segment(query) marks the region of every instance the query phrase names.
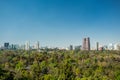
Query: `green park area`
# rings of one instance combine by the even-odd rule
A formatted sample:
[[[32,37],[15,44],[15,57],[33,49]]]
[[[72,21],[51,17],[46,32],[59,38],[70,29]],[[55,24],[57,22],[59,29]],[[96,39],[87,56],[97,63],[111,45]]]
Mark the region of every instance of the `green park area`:
[[[6,50],[2,50],[4,51],[0,51],[0,80],[120,80],[120,51],[69,51],[63,50],[47,51],[43,52],[31,51],[15,50],[17,51]]]

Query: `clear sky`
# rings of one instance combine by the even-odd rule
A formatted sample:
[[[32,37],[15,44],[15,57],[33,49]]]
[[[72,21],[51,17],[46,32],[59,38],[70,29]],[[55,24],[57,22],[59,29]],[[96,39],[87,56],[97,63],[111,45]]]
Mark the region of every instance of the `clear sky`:
[[[101,43],[102,44],[114,43],[120,41],[120,0],[0,0],[0,44],[2,44],[5,42],[15,43],[19,44],[18,43],[22,44],[27,41],[31,41],[32,44],[36,41],[40,41],[41,46],[52,46],[65,47],[70,45],[70,44],[74,45],[78,45],[82,44],[82,38],[86,37],[90,37],[92,45],[94,45],[97,41]]]

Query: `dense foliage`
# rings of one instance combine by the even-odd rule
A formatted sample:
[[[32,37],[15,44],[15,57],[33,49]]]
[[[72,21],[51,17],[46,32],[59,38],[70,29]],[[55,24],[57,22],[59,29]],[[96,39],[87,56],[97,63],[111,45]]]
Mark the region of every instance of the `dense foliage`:
[[[5,50],[7,51],[0,51],[0,80],[120,80],[120,51],[59,51],[55,51],[49,52],[51,51],[46,52],[28,51],[20,51],[22,50],[14,51],[9,51]]]

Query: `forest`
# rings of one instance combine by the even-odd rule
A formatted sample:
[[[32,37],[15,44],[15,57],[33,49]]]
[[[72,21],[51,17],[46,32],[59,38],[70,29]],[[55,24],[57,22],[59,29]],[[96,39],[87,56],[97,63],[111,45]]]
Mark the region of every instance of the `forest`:
[[[120,51],[81,51],[67,50],[69,51],[63,50],[59,50],[49,51],[39,52],[34,50],[34,51],[15,50],[0,50],[0,80],[120,80]]]

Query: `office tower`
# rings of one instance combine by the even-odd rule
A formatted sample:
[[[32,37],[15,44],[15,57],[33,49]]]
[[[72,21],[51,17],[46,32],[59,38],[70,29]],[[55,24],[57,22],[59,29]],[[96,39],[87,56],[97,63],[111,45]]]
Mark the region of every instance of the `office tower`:
[[[120,44],[117,45],[117,50],[120,50]]]
[[[9,43],[4,43],[4,48],[7,49],[8,49],[9,45]]]
[[[73,46],[71,45],[70,44],[69,50],[73,50]]]
[[[83,41],[83,50],[90,50],[90,38],[88,37],[89,38],[84,38]]]
[[[40,45],[38,40],[35,45],[35,49],[39,49],[40,47],[39,48]]]
[[[114,50],[120,50],[120,43],[116,43],[114,46]]]
[[[84,38],[83,41],[83,47],[82,45],[83,50],[86,50],[86,38]]]
[[[14,45],[12,43],[11,48],[12,49],[14,49]]]
[[[30,42],[26,42],[25,46],[25,50],[30,50]]]
[[[98,52],[99,48],[99,42],[97,42],[96,45],[96,49]]]
[[[108,50],[114,50],[114,44],[112,43],[111,42],[108,46]]]
[[[90,38],[88,38],[90,37],[86,38],[86,50],[90,50]]]
[[[117,50],[117,46],[119,45],[115,44],[114,46],[114,50]]]

